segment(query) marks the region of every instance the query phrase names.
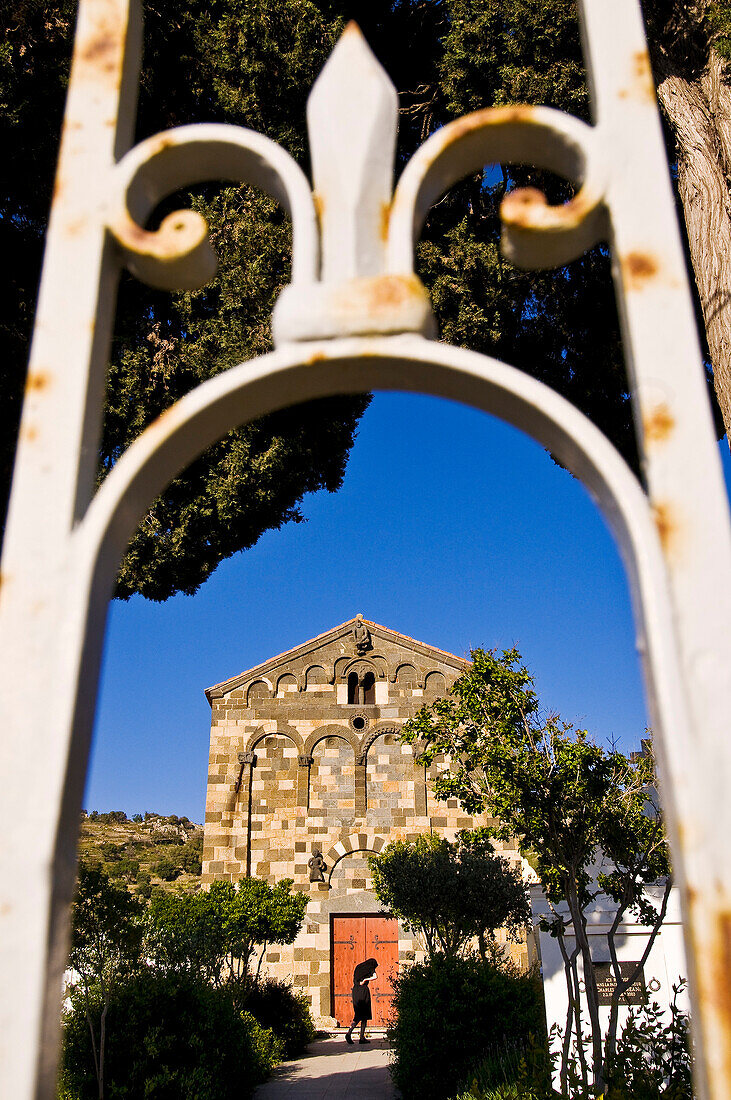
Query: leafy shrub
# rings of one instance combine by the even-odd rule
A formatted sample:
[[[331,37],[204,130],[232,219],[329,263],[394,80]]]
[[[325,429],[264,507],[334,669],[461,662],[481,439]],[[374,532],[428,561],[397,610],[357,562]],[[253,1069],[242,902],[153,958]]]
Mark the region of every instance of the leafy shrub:
[[[152,892],[151,879],[150,873],[142,868],[137,875],[137,879],[136,894],[141,897],[146,898],[150,898]]]
[[[260,1023],[264,1027],[272,1030],[282,1042],[284,1057],[289,1059],[297,1057],[315,1037],[316,1032],[308,1000],[302,992],[293,990],[287,983],[267,978],[256,983],[246,1001],[246,1008]]]
[[[125,858],[114,864],[110,869],[110,876],[117,878],[123,878],[129,881],[136,881],[140,870],[140,860]]]
[[[121,810],[112,811],[98,814],[98,820],[104,824],[124,824],[128,820],[125,811]]]
[[[151,838],[156,845],[182,846],[184,842],[178,831],[171,826],[165,826],[162,828],[156,828],[152,831]]]
[[[111,1100],[178,1100],[183,1096],[200,1100],[231,1100],[249,1097],[257,1085],[266,1078],[283,1051],[280,1040],[248,1014],[238,1012],[229,993],[191,976],[169,976],[146,970],[118,987],[109,1006],[107,1021],[106,1084],[105,1095]],[[77,995],[65,1022],[60,1095],[74,1096],[74,1100],[96,1100],[97,1090],[90,1039],[81,998]]]
[[[645,1004],[636,1011],[630,1010],[617,1043],[616,1053],[610,1070],[611,1096],[619,1100],[692,1100],[691,1067],[691,1053],[688,1016],[678,1008],[677,1000],[685,982],[672,987],[674,995],[670,1007],[670,1018],[666,1022],[664,1010],[655,1002]]]
[[[203,837],[201,833],[200,835],[188,841],[181,849],[179,856],[179,862],[184,871],[194,875],[200,875],[202,866],[202,851]]]
[[[503,1045],[489,1052],[486,1058],[472,1071],[470,1089],[454,1100],[549,1100],[558,1100],[557,1094],[553,1092],[551,1085],[551,1062],[544,1035],[536,1042],[530,1036],[527,1045]]]
[[[530,1089],[526,1089],[521,1083],[514,1082],[509,1084],[504,1084],[484,1089],[476,1084],[467,1092],[462,1093],[454,1100],[544,1100],[544,1096],[548,1100],[548,1094],[538,1093]]]
[[[483,1060],[488,1050],[502,1044],[527,1045],[531,1035],[546,1035],[540,980],[473,957],[465,958],[436,955],[427,962],[414,965],[395,982],[394,1011],[395,1021],[389,1029],[389,1037],[394,1049],[393,1077],[405,1100],[442,1100],[467,1086],[477,1065]]]
[[[657,1003],[649,1003],[629,1012],[617,1044],[616,1055],[610,1068],[609,1100],[693,1100],[688,1017],[677,1007],[677,997],[684,983],[674,987],[669,1019]],[[504,1048],[491,1052],[473,1073],[470,1088],[454,1100],[559,1100],[559,1094],[550,1089],[550,1062],[543,1044],[530,1044],[526,1047]],[[569,1095],[576,1100],[587,1095],[581,1084],[581,1074],[575,1049],[569,1061]]]
[[[181,874],[181,868],[176,865],[170,858],[164,857],[154,865],[153,870],[156,875],[164,881],[173,881]]]
[[[260,1069],[260,1080],[264,1080],[270,1073],[272,1069],[284,1056],[284,1048],[281,1040],[272,1029],[264,1027],[251,1013],[245,1011],[239,1015],[246,1028],[250,1039],[255,1063]]]

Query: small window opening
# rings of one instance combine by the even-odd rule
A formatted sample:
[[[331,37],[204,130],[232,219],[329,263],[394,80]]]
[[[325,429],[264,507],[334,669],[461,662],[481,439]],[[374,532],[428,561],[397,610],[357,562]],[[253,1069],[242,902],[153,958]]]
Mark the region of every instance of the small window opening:
[[[357,672],[352,672],[348,677],[348,704],[355,704],[360,702],[360,687],[359,678]]]
[[[373,672],[367,672],[364,677],[362,683],[362,690],[363,698],[362,700],[364,704],[375,704],[375,677]]]
[[[365,726],[365,718],[361,716],[357,716],[353,718],[352,723],[353,728],[357,730],[362,730]]]

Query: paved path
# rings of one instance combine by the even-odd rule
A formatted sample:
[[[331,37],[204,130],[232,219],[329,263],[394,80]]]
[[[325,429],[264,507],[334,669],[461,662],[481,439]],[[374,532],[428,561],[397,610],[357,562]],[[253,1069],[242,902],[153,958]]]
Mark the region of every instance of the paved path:
[[[389,1069],[389,1046],[384,1038],[375,1038],[367,1045],[347,1045],[342,1035],[334,1035],[310,1044],[307,1054],[299,1060],[281,1064],[269,1080],[256,1091],[254,1100],[283,1100],[290,1097],[295,1100],[397,1100],[398,1094],[393,1086]]]

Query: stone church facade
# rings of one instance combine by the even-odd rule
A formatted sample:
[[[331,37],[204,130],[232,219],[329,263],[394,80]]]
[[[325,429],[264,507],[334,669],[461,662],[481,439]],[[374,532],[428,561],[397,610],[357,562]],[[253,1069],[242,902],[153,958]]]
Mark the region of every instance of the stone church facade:
[[[288,877],[309,899],[303,930],[293,945],[273,947],[266,955],[266,971],[275,977],[289,979],[308,994],[318,1026],[350,1023],[350,974],[359,954],[378,957],[382,964],[374,1002],[374,1024],[386,1023],[390,1002],[389,976],[422,954],[418,941],[383,910],[373,892],[367,860],[389,842],[432,830],[451,839],[458,830],[486,823],[463,813],[455,800],[436,802],[431,787],[439,762],[425,770],[413,748],[398,741],[399,728],[427,701],[443,696],[468,665],[468,661],[358,617],[207,690],[212,716],[203,859],[203,882],[257,875],[273,883]],[[507,945],[517,960],[526,960],[523,945]],[[524,866],[516,849],[504,854]]]

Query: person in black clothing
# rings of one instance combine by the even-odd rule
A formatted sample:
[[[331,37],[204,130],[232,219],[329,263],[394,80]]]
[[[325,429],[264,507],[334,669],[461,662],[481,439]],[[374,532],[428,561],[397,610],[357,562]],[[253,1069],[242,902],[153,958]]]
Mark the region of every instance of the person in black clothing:
[[[370,983],[375,981],[378,962],[374,959],[368,959],[354,967],[352,994],[354,1013],[354,1019],[345,1037],[347,1043],[352,1044],[352,1033],[357,1024],[360,1023],[360,1034],[359,1043],[363,1044],[370,1042],[365,1037],[366,1023],[372,1018],[370,987]]]

